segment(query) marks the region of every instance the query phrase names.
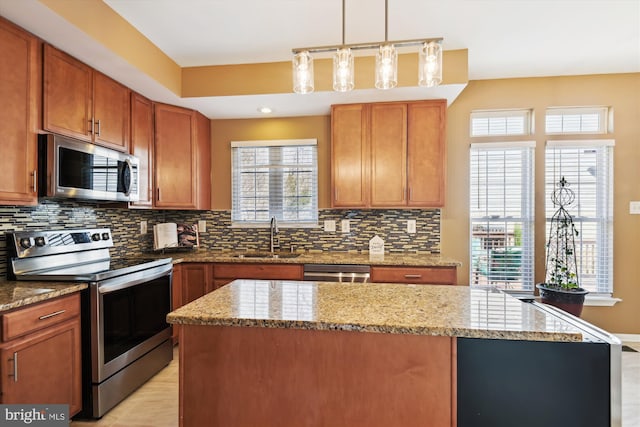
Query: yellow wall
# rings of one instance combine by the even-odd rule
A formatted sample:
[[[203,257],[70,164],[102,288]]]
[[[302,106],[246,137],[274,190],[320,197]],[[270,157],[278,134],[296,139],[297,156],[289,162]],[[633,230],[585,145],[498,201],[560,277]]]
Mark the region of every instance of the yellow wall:
[[[535,277],[537,282],[544,279],[544,205],[545,201],[543,177],[545,136],[543,130],[545,108],[555,106],[605,105],[613,107],[615,119],[613,134],[607,136],[615,139],[614,160],[614,296],[624,300],[613,307],[585,307],[583,318],[611,332],[640,334],[640,283],[636,280],[640,275],[640,216],[628,215],[628,203],[632,200],[640,200],[640,107],[637,96],[640,92],[640,74],[605,75],[472,81],[447,111],[447,144],[448,168],[446,206],[442,211],[441,249],[443,255],[462,261],[458,276],[459,284],[468,285],[469,269],[468,213],[469,185],[469,113],[479,109],[532,108],[535,115],[535,134],[530,138],[536,141],[536,246]],[[329,190],[330,168],[329,160],[330,118],[326,116],[294,118],[243,120],[212,120],[213,168],[213,209],[230,209],[230,140],[296,138],[318,138],[319,148],[320,208],[329,207]]]
[[[177,95],[181,95],[182,77],[181,69],[177,64],[101,0],[84,0],[80,1],[58,0],[40,0],[43,4],[86,33],[103,45],[158,82]]]
[[[624,300],[613,307],[585,307],[583,318],[609,331],[619,333],[640,333],[640,284],[637,279],[640,275],[640,216],[628,214],[630,200],[640,200],[640,104],[637,97],[640,92],[640,74],[582,76],[472,81],[448,110],[447,131],[448,169],[446,205],[442,212],[441,246],[443,254],[462,261],[464,265],[459,270],[459,284],[469,284],[469,268],[468,218],[469,180],[468,156],[469,138],[469,114],[474,109],[533,108],[535,117],[535,133],[532,137],[536,142],[536,191],[535,278],[537,283],[544,279],[545,228],[544,196],[544,108],[555,106],[605,105],[614,109],[614,132],[609,136],[615,139],[614,164],[614,296]]]
[[[211,120],[212,148],[212,206],[213,210],[231,209],[231,162],[230,141],[284,139],[299,139],[316,138],[318,143],[318,169],[319,191],[318,202],[319,208],[326,208],[330,206],[329,192],[330,180],[329,158],[330,152],[330,116],[311,116],[307,117],[234,120]]]

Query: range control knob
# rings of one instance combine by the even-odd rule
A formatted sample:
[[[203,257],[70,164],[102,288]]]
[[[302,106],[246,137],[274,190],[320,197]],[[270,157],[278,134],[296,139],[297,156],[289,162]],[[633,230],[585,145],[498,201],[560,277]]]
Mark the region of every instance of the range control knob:
[[[109,240],[110,236],[109,233],[105,232],[103,233],[102,234],[102,240]]]
[[[41,247],[45,246],[45,238],[42,236],[37,236],[39,237],[35,237],[35,245],[39,247]]]
[[[31,239],[27,238],[21,238],[19,242],[20,246],[25,249],[27,249],[31,247],[32,243],[31,244]]]
[[[99,241],[101,237],[99,233],[95,233],[91,235],[91,239],[94,241]]]

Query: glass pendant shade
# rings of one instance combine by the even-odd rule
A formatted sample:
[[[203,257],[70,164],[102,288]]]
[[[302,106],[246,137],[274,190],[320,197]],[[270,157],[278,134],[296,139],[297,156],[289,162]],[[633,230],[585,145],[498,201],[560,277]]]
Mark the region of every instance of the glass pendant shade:
[[[375,72],[375,87],[379,89],[387,89],[394,88],[397,84],[397,52],[394,46],[390,44],[380,45],[379,50],[376,55]]]
[[[432,41],[423,44],[420,49],[419,54],[419,85],[429,87],[440,85],[442,81],[442,47],[440,42]]]
[[[339,48],[333,56],[333,88],[335,91],[344,92],[352,90],[354,87],[354,58],[353,54],[349,48]]]
[[[299,94],[309,93],[314,91],[314,76],[313,59],[308,51],[302,51],[295,54],[294,55],[292,63],[293,70],[293,89],[295,93],[301,93]]]

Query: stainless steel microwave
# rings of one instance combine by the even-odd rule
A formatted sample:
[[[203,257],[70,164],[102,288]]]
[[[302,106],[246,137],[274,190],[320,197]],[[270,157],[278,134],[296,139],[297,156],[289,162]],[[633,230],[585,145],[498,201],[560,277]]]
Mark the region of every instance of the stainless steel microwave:
[[[39,195],[44,197],[63,198],[103,201],[119,201],[126,202],[139,200],[138,188],[139,166],[139,159],[132,155],[78,140],[58,135],[49,134],[39,136],[39,153],[38,157],[39,167]]]

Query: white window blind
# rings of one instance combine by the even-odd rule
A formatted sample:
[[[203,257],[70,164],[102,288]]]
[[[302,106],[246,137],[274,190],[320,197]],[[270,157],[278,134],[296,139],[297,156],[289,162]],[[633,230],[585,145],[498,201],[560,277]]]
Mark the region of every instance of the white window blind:
[[[237,224],[245,224],[268,223],[273,216],[283,224],[316,224],[318,216],[317,199],[317,148],[315,139],[307,140],[246,141],[232,142],[232,223]]]
[[[550,108],[546,110],[545,119],[545,130],[547,134],[603,134],[607,133],[608,124],[607,120],[609,112],[608,107],[577,107],[573,108]]]
[[[545,184],[545,195],[547,226],[547,240],[549,235],[549,220],[557,208],[551,201],[551,195],[559,180],[564,176],[575,196],[574,202],[565,207],[572,217],[579,236],[575,237],[579,285],[593,293],[612,294],[613,288],[613,140],[597,140],[595,141],[548,141],[546,149]]]
[[[499,111],[477,111],[471,113],[471,124],[470,128],[471,136],[472,137],[519,135],[528,135],[531,131],[531,110],[501,110]]]
[[[470,152],[470,224],[471,258],[470,281],[471,285],[492,285],[515,291],[533,291],[534,217],[534,156],[535,142],[514,142],[514,143],[472,144]]]

